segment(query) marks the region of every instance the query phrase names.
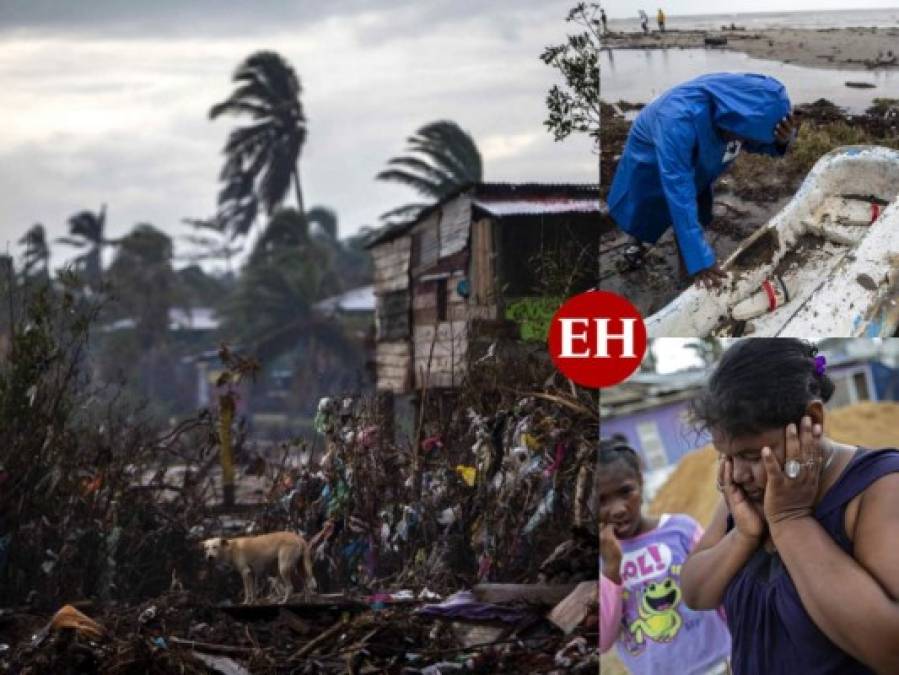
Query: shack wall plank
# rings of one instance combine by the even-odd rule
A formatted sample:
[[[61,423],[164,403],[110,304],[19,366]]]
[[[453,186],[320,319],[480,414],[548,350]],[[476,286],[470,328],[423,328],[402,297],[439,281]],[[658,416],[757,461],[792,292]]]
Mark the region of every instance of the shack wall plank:
[[[445,204],[443,208],[443,215],[440,225],[440,258],[447,257],[465,249],[468,243],[471,215],[471,200],[468,194],[462,194]]]
[[[376,295],[407,288],[409,277],[409,271],[411,238],[407,235],[384,243],[372,249],[375,291]]]
[[[487,217],[479,220],[472,225],[472,240],[470,273],[471,285],[470,302],[474,305],[488,307],[495,304],[495,270],[493,254],[492,229],[492,223]]]

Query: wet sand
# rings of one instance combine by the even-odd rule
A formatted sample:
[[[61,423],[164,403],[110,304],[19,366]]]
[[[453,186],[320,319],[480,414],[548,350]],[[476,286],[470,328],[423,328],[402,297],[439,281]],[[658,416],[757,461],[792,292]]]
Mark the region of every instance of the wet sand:
[[[709,48],[738,50],[754,57],[811,67],[859,70],[886,69],[899,69],[899,28],[859,28],[832,29],[770,29],[757,31],[725,30],[708,31],[700,30],[651,31],[648,35],[637,33],[610,33],[603,38],[603,49],[632,49],[699,48],[707,47],[707,39],[714,41],[726,40],[726,44]]]

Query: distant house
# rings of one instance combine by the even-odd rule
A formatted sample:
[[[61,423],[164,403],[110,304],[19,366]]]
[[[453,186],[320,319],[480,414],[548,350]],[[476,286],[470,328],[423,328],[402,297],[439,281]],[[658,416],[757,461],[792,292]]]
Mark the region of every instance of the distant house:
[[[314,309],[321,313],[329,316],[358,314],[369,317],[373,315],[375,308],[374,285],[368,285],[352,289],[344,293],[321,300],[314,305]]]
[[[697,395],[709,374],[706,370],[698,369],[666,374],[638,373],[621,385],[603,391],[600,400],[601,434],[604,438],[621,433],[641,456],[648,470],[662,469],[679,461],[683,455],[710,443],[710,435],[693,428],[688,418],[689,401]],[[832,409],[860,402],[897,399],[899,371],[875,359],[875,354],[868,358],[846,358],[828,353],[828,373],[835,385],[835,391],[828,405]]]
[[[651,471],[675,463],[685,454],[708,443],[708,434],[698,434],[691,431],[687,415],[689,401],[697,395],[708,377],[708,370],[698,369],[665,374],[649,373],[637,373],[622,384],[602,391],[600,399],[601,434],[604,438],[621,433],[642,457],[645,467]]]
[[[277,333],[272,340],[280,342],[275,347],[264,341],[253,345],[253,353],[268,354],[261,362],[262,368],[253,381],[242,386],[238,406],[238,414],[247,416],[255,431],[271,437],[287,438],[311,432],[311,417],[305,416],[306,408],[314,410],[313,404],[300,398],[307,394],[317,398],[317,392],[325,391],[326,385],[340,389],[363,391],[370,388],[373,378],[373,319],[375,306],[374,287],[368,284],[319,301],[312,305],[315,315],[340,326],[347,341],[358,347],[359,363],[347,361],[343,354],[333,354],[305,343],[302,336],[293,336],[292,341],[286,341]],[[184,358],[183,362],[192,368],[196,405],[201,408],[215,404],[217,390],[215,383],[223,369],[216,348]],[[299,392],[296,386],[298,377],[305,383],[305,388]],[[231,345],[237,351],[243,351],[239,346]]]
[[[219,321],[213,308],[207,307],[195,307],[191,308],[173,307],[168,309],[169,330],[178,333],[194,333],[201,334],[210,333],[218,329]],[[137,322],[134,318],[126,317],[114,321],[104,325],[99,329],[104,333],[133,330],[137,327]]]
[[[514,327],[506,322],[505,309],[512,300],[542,294],[537,260],[542,256],[561,258],[569,271],[580,265],[585,276],[578,291],[595,286],[598,278],[598,233],[596,225],[599,209],[598,185],[506,184],[482,183],[468,186],[423,211],[417,219],[382,232],[367,244],[374,258],[377,390],[405,396],[424,386],[448,389],[458,384],[476,350],[472,349],[475,342],[488,335],[487,343],[498,335],[514,336]]]

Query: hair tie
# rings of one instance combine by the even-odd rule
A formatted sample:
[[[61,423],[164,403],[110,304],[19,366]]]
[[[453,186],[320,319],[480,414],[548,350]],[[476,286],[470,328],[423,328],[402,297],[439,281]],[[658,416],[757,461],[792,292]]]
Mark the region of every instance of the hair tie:
[[[815,369],[815,373],[819,376],[824,376],[826,369],[826,359],[824,355],[819,355],[814,358]]]

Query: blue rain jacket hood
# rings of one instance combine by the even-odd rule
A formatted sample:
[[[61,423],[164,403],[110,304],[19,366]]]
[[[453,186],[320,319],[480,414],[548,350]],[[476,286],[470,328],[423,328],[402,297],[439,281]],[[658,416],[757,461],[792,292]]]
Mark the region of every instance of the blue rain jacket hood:
[[[705,75],[677,86],[660,96],[641,111],[633,123],[608,196],[610,214],[621,229],[644,242],[655,243],[669,227],[673,228],[688,273],[692,275],[713,265],[717,258],[702,233],[712,220],[712,186],[730,162],[734,144],[722,137],[721,131],[730,132],[740,138],[744,151],[780,156],[787,149],[775,143],[774,129],[777,123],[789,114],[791,106],[784,86],[774,78],[756,74],[717,73]]]

